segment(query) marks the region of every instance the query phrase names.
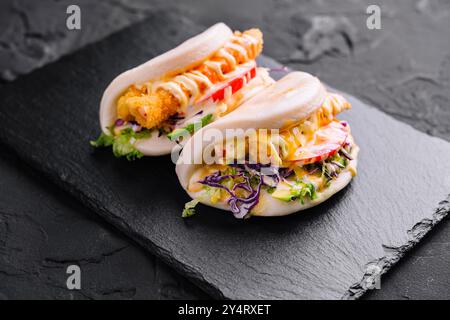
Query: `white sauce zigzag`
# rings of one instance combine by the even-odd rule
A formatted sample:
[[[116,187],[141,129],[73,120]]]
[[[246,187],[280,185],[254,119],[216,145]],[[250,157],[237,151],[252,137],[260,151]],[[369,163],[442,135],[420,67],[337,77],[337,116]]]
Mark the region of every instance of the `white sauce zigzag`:
[[[197,70],[193,70],[177,76],[169,81],[159,81],[152,83],[154,85],[144,84],[151,87],[151,92],[154,93],[159,89],[163,89],[171,93],[180,101],[181,109],[184,110],[201,96],[200,84],[204,85],[206,91],[214,85],[208,77]],[[231,71],[235,71],[238,66],[236,59],[229,51],[237,52],[244,57],[245,61],[249,61],[249,56],[255,56],[257,50],[258,40],[247,34],[243,34],[240,36],[233,36],[227,44],[216,53],[216,57],[224,58],[227,62]],[[223,73],[220,62],[214,61],[206,61],[205,64],[216,73],[220,80],[226,80],[233,72],[226,74]],[[251,79],[247,78],[243,80],[246,83]]]

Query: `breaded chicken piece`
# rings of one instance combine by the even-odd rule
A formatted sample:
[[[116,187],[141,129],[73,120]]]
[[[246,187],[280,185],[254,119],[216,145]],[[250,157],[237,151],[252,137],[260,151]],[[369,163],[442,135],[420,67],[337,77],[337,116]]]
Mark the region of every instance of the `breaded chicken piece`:
[[[252,37],[257,40],[257,42],[256,46],[249,55],[249,59],[254,59],[262,52],[263,46],[263,35],[260,29],[256,28],[252,28],[252,29],[247,30],[242,33],[237,31],[235,33],[236,36],[246,35],[250,35]]]
[[[159,125],[177,112],[181,103],[170,92],[161,89],[154,94],[150,95],[137,93],[136,90],[130,90],[118,100],[118,117],[127,121],[133,120],[145,128],[152,128]]]
[[[154,93],[148,94],[146,85],[139,88],[133,85],[117,100],[117,112],[118,118],[128,121],[135,121],[144,127],[150,129],[158,126],[170,117],[178,112],[181,106],[180,101],[170,92],[161,88]],[[242,33],[236,31],[234,35],[238,38],[231,41],[237,44],[242,44],[246,47],[247,57],[237,50],[230,47],[225,49],[233,56],[238,65],[254,59],[261,53],[263,44],[262,33],[259,29],[251,29]],[[208,78],[211,83],[217,83],[221,80],[216,72],[204,63],[193,69]],[[220,68],[224,75],[234,70],[230,66],[228,61],[222,57],[218,56],[212,56],[209,61],[220,62]],[[200,91],[207,89],[203,83],[198,83]],[[190,93],[183,87],[182,88],[186,96],[190,97]],[[254,40],[252,41],[244,35],[250,35]]]

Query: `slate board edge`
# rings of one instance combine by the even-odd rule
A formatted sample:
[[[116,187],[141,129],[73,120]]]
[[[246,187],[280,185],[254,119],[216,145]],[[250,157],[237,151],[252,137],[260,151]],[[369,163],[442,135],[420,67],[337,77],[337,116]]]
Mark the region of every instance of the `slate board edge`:
[[[23,161],[37,174],[44,177],[57,186],[61,188],[89,209],[93,211],[104,219],[115,228],[144,248],[154,254],[170,267],[186,278],[215,299],[228,299],[221,290],[205,280],[201,274],[188,266],[170,256],[167,250],[156,245],[129,227],[125,221],[121,219],[117,219],[102,208],[97,206],[94,201],[76,188],[56,174],[52,174],[49,170],[37,169],[41,166],[34,161],[32,156],[17,153],[12,146],[5,144],[0,138],[0,145]],[[432,219],[426,218],[418,222],[407,231],[409,239],[406,244],[396,247],[391,247],[385,246],[387,254],[383,257],[368,262],[365,266],[365,270],[360,281],[351,285],[349,289],[343,294],[342,299],[357,299],[363,296],[369,289],[366,284],[368,280],[381,276],[386,273],[436,225],[450,214],[450,193],[446,199],[440,202],[432,215]],[[373,272],[375,266],[378,272]],[[441,138],[431,137],[437,139]]]
[[[430,230],[447,216],[450,212],[450,193],[446,199],[440,202],[432,215],[432,219],[426,218],[418,222],[407,231],[409,239],[406,244],[396,247],[382,245],[386,252],[385,256],[368,262],[365,266],[364,274],[360,282],[354,283],[341,298],[346,300],[353,299],[357,299],[361,297],[369,290],[371,290],[367,284],[386,273],[410,250],[422,239],[423,239]],[[262,56],[259,58],[264,66],[271,68],[285,68],[280,63],[270,57]],[[344,95],[347,94],[326,84],[324,85],[332,91],[338,92]],[[382,113],[383,112],[365,103],[358,98],[354,96],[359,102]],[[401,122],[405,125],[410,127],[414,130],[418,130],[408,124]],[[441,138],[430,136],[434,139],[442,140]]]
[[[102,218],[111,226],[133,241],[147,250],[152,254],[156,255],[164,263],[171,268],[187,279],[206,293],[210,295],[215,299],[227,299],[221,291],[221,290],[205,280],[201,274],[188,266],[170,256],[165,249],[156,245],[152,242],[133,230],[124,220],[115,218],[115,216],[110,214],[102,208],[97,206],[94,201],[69,183],[56,174],[48,172],[44,169],[39,169],[41,164],[35,163],[32,157],[24,156],[13,149],[10,145],[4,144],[0,136],[0,147],[8,154],[16,158],[24,163],[26,168],[26,174],[28,174],[33,178],[43,178],[60,188],[76,201],[79,202],[88,209]]]
[[[4,141],[0,134],[0,147],[4,149],[5,153],[12,155],[23,162],[31,170],[27,174],[40,176],[46,179],[78,201],[84,206],[106,220],[111,226],[121,232],[127,237],[150,252],[151,254],[155,254],[164,263],[186,278],[202,290],[216,299],[226,299],[221,290],[205,280],[201,274],[179,261],[170,256],[165,249],[156,245],[136,232],[126,224],[123,220],[114,218],[115,216],[100,208],[88,197],[58,175],[48,170],[48,172],[28,154],[23,155],[15,150],[14,146],[10,145]],[[0,86],[0,91],[15,84],[36,73],[42,72],[46,67],[85,50],[90,47],[96,46],[98,42],[102,42],[114,37],[117,31],[103,38],[79,48],[67,54],[63,54],[56,60],[37,68],[26,74],[19,77],[13,81],[4,83]],[[127,29],[131,29],[136,25],[145,23],[145,20],[133,24],[117,32],[120,32]]]
[[[447,217],[450,212],[450,193],[445,200],[441,201],[433,214],[432,219],[426,218],[415,224],[412,228],[407,231],[409,238],[408,242],[406,244],[396,247],[390,247],[383,245],[387,254],[383,257],[372,261],[366,264],[364,275],[360,282],[353,284],[344,295],[342,298],[348,300],[353,299],[357,299],[363,296],[367,291],[372,290],[366,285],[386,273],[410,250],[424,238],[432,228],[445,218]]]
[[[227,299],[221,290],[205,280],[201,274],[188,266],[170,256],[164,248],[159,247],[130,228],[125,221],[121,219],[117,219],[106,211],[99,207],[88,197],[56,174],[52,174],[47,171],[40,169],[38,164],[34,162],[33,158],[18,153],[10,146],[5,144],[0,139],[0,145],[26,163],[34,173],[44,177],[68,193],[78,201],[91,210],[106,220],[109,224],[140,245],[154,254],[170,267],[186,278],[215,299]],[[446,199],[440,202],[432,215],[432,219],[426,218],[418,222],[407,231],[409,239],[406,244],[396,247],[391,247],[385,246],[387,254],[383,257],[368,262],[365,266],[365,270],[360,282],[352,284],[348,290],[343,294],[342,299],[358,299],[364,295],[369,289],[367,285],[367,281],[386,273],[410,250],[423,239],[432,228],[445,218],[450,214],[450,193]],[[373,272],[375,266],[378,272]]]
[[[197,286],[216,299],[227,299],[222,291],[204,279],[201,274],[182,262],[175,259],[168,254],[166,250],[156,245],[136,232],[131,228],[122,219],[117,219],[107,211],[100,207],[96,206],[94,201],[77,189],[72,186],[69,181],[55,173],[51,173],[51,168],[46,172],[43,167],[34,160],[32,155],[26,154],[21,154],[15,151],[14,147],[5,142],[0,135],[0,145],[10,151],[20,159],[30,166],[32,170],[46,178],[56,185],[64,190],[88,208],[102,217],[115,228],[125,233],[125,235],[161,259],[165,263],[187,278]],[[343,293],[342,299],[358,299],[369,290],[364,284],[369,277],[373,277],[384,274],[394,265],[430,231],[433,227],[447,216],[450,211],[450,195],[445,199],[440,202],[432,215],[433,219],[425,218],[418,222],[410,229],[406,231],[410,238],[406,244],[396,247],[384,247],[390,252],[386,256],[368,262],[365,266],[365,271],[360,281],[351,285],[347,292]],[[69,55],[65,55],[56,61],[62,60],[90,46],[95,46],[95,42],[80,49]],[[369,270],[374,266],[379,267],[379,272],[370,274]],[[24,76],[15,81],[9,83],[5,86],[10,86],[26,77]],[[276,61],[264,56],[264,60],[272,62],[279,65]],[[39,72],[47,66],[33,70],[30,74]],[[369,107],[373,108],[379,112],[383,112],[369,105]],[[433,136],[432,138],[442,140]],[[105,38],[113,37],[112,35]],[[408,126],[408,124],[401,122]]]

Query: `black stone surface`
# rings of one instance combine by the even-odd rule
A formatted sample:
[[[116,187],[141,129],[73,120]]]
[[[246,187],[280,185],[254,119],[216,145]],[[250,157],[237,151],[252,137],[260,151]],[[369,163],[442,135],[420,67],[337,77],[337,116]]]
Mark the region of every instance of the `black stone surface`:
[[[361,282],[367,262],[387,269],[447,211],[442,210],[433,216],[439,201],[446,198],[450,182],[442,177],[441,170],[448,170],[446,163],[438,163],[427,171],[411,178],[411,168],[420,168],[432,161],[426,157],[412,157],[414,149],[424,155],[449,152],[448,144],[421,134],[354,100],[355,111],[348,116],[360,144],[374,146],[361,154],[361,175],[347,190],[325,206],[321,206],[306,215],[271,221],[258,219],[248,224],[242,224],[225,215],[205,210],[198,218],[188,221],[180,220],[179,215],[184,200],[166,196],[178,191],[172,165],[165,159],[148,159],[132,165],[111,158],[109,152],[90,154],[87,142],[96,132],[96,106],[101,92],[92,88],[104,87],[114,74],[172,46],[186,35],[185,30],[195,33],[198,29],[189,22],[170,15],[158,14],[146,24],[133,29],[135,36],[130,40],[126,32],[114,36],[103,42],[21,79],[2,91],[1,106],[14,106],[15,113],[2,112],[0,120],[7,124],[0,131],[0,139],[15,149],[22,158],[151,250],[156,252],[216,296],[237,297],[256,297],[337,298],[343,295],[359,295],[362,291],[356,284],[352,291],[346,292],[350,285]],[[428,192],[410,191],[409,186],[417,187],[423,180],[430,184]],[[392,167],[379,166],[376,155],[382,159],[392,159]],[[161,28],[161,25],[186,24],[182,29]],[[20,93],[30,91],[37,92],[31,101]],[[22,123],[23,130],[18,133],[12,123]],[[366,200],[369,189],[375,195],[372,200]],[[130,47],[134,48],[132,58],[125,54]],[[400,178],[409,179],[408,184],[399,183]],[[393,201],[379,202],[384,196]],[[392,249],[383,252],[381,244]],[[61,69],[69,71],[61,78]],[[105,55],[112,50],[117,56]],[[377,171],[364,170],[364,165]],[[390,187],[389,192],[383,189],[386,184]],[[353,219],[360,223],[348,224]],[[417,193],[416,198],[407,198]],[[412,228],[408,236],[407,228]]]
[[[106,0],[102,1],[82,0],[73,1],[69,0],[5,0],[0,2],[0,56],[0,79],[10,81],[21,75],[29,72],[59,58],[60,56],[100,39],[131,24],[140,21],[167,1],[161,0],[146,1],[142,0]],[[67,7],[73,4],[78,5],[81,10],[81,30],[70,30],[66,27]]]
[[[72,33],[64,27],[65,9],[72,1],[7,0],[0,2],[0,24],[3,30],[0,34],[0,78],[9,79],[28,71],[142,18],[158,9],[167,10],[206,25],[223,19],[234,28],[259,26],[264,29],[266,41],[265,51],[295,68],[309,70],[337,87],[343,88],[424,132],[450,140],[449,128],[450,114],[449,56],[448,33],[450,4],[445,1],[410,0],[392,2],[388,0],[378,1],[382,9],[382,30],[369,31],[365,27],[365,9],[372,1],[340,1],[338,6],[335,1],[315,0],[311,1],[265,0],[227,1],[206,1],[201,0],[161,1],[132,0],[78,1],[83,13],[83,29]],[[450,225],[447,218],[400,261],[382,280],[382,289],[373,291],[365,298],[378,299],[445,299],[450,297]],[[30,247],[27,241],[2,241],[0,245],[0,272],[5,285],[1,287],[2,298],[25,296],[26,292],[36,292],[35,283],[21,280],[20,272],[9,272],[22,269],[28,258],[37,264],[49,257],[65,259],[65,250]],[[141,269],[143,257],[135,250],[123,250],[109,262],[116,269],[128,264],[129,272],[139,277],[143,291],[151,286],[154,298],[177,298],[180,290],[186,289],[192,297],[197,296],[179,281],[174,279],[175,273],[156,261],[154,256],[146,257],[152,262]],[[8,224],[15,217],[23,214],[23,204],[34,193],[46,194],[47,187],[24,188],[22,182],[27,174],[17,162],[6,164],[0,160],[0,180],[8,181],[6,194],[15,194],[14,202],[5,200],[10,214],[2,217],[2,224]],[[74,236],[80,234],[74,243],[81,247],[88,247],[90,239],[103,239],[96,242],[98,251],[107,253],[116,243],[103,235],[105,222],[86,219]],[[38,227],[57,243],[63,235],[58,230],[66,228],[73,218],[70,212],[58,210],[58,219],[41,219]],[[106,282],[124,283],[120,273],[110,271],[99,264],[97,268],[89,268],[89,287],[100,287]],[[341,33],[342,23],[323,24],[329,28],[321,44],[305,46],[304,34],[319,34],[321,29],[307,21],[316,21],[325,16],[329,20],[346,21],[347,28]],[[319,57],[299,61],[285,58],[293,50],[301,50],[318,48]],[[27,228],[20,228],[20,234],[16,236],[16,229],[12,229],[9,238],[20,237],[26,239],[36,232],[37,225],[26,224]],[[52,297],[55,284],[40,282],[39,287],[40,297]],[[78,251],[77,259],[82,263],[90,253]],[[85,240],[83,228],[92,234]],[[3,158],[8,152],[2,148],[0,154]],[[51,197],[46,197],[46,203],[54,202]],[[173,283],[181,283],[172,291]],[[14,259],[14,255],[20,255],[21,259]],[[135,245],[127,240],[129,246]]]
[[[102,221],[99,217],[37,174],[33,169],[20,164],[17,158],[10,156],[6,159],[0,159],[0,257],[0,299],[163,299],[189,299],[206,297],[203,293],[180,276],[175,274],[118,232]],[[69,291],[66,286],[66,268],[73,264],[81,266],[81,290]]]

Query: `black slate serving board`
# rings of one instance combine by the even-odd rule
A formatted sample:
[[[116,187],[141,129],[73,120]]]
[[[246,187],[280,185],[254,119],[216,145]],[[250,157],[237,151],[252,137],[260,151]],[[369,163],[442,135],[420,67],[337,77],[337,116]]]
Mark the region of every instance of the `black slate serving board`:
[[[449,211],[450,171],[450,144],[439,139],[429,137],[347,95],[354,109],[342,115],[351,125],[355,139],[361,148],[358,176],[347,188],[322,205],[302,213],[282,218],[255,218],[245,221],[235,220],[231,215],[200,205],[198,216],[187,220],[181,219],[181,211],[188,198],[180,187],[169,157],[151,158],[132,163],[112,157],[110,150],[94,152],[87,142],[98,135],[98,104],[103,90],[115,75],[171,48],[204,28],[161,12],[141,24],[125,30],[16,81],[0,90],[0,142],[16,151],[20,157],[149,250],[155,253],[216,297],[239,298],[257,298],[332,299],[358,297],[365,291],[367,279],[387,270]],[[261,64],[271,64],[269,60],[263,59]]]

